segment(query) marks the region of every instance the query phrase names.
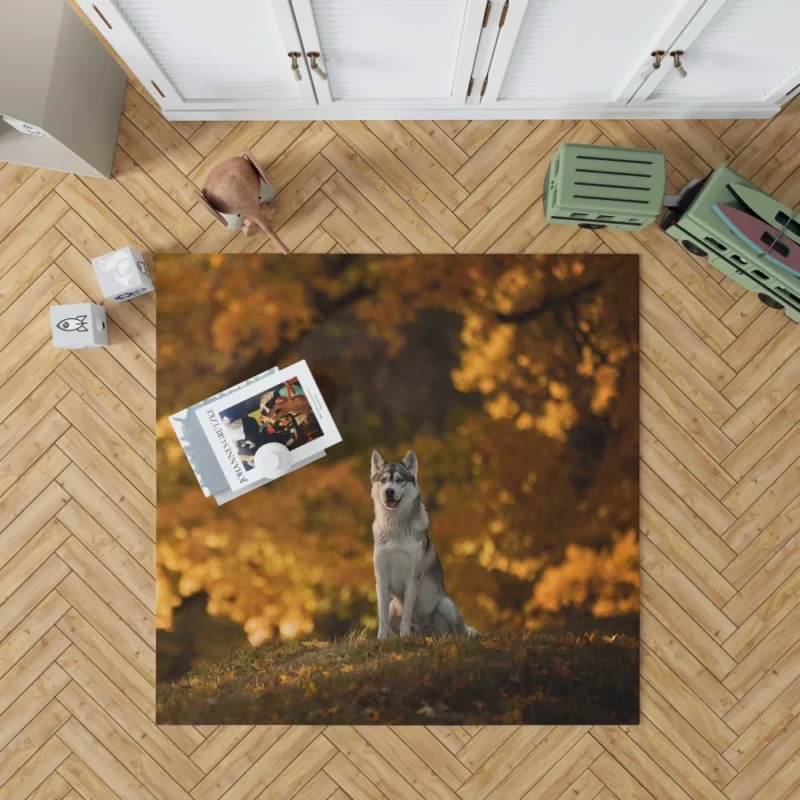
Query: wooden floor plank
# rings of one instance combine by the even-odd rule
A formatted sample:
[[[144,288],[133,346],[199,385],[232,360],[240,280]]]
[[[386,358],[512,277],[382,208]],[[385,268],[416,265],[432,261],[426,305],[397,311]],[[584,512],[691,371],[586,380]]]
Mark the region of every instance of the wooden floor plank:
[[[0,607],[0,639],[3,639],[16,628],[57,585],[69,574],[69,570],[64,563],[57,555],[53,555],[7,600]]]
[[[695,476],[699,482],[711,492],[718,499],[728,496],[738,489],[736,482],[705,450],[698,445],[694,438],[679,425],[674,420],[647,392],[642,392],[640,398],[640,417],[643,424],[657,440]]]
[[[690,720],[693,727],[718,751],[725,750],[736,738],[736,734],[693,692],[647,646],[642,647],[642,677],[651,684],[662,687],[664,697],[675,710],[683,717]]]
[[[439,800],[457,800],[457,796],[447,782],[442,779],[414,749],[406,744],[405,739],[386,727],[368,726],[360,726],[353,729],[378,753],[411,785],[415,787],[423,797]]]
[[[236,125],[236,122],[226,121],[210,121],[201,123],[200,125],[188,138],[189,143],[200,153],[204,156],[208,155],[233,129]]]
[[[374,784],[350,761],[340,753],[327,763],[324,769],[326,774],[330,776],[340,788],[338,793],[333,795],[333,800],[337,800],[340,792],[342,796],[341,800],[348,798],[355,800],[384,800],[387,796]]]
[[[184,247],[188,247],[202,232],[202,228],[127,154],[118,147],[116,151],[111,174],[129,194],[152,214],[169,233],[176,240]]]
[[[85,692],[89,693],[93,700],[148,754],[186,791],[194,787],[203,776],[202,772],[151,720],[150,716],[142,713],[104,673],[73,645],[59,659],[59,664]]]
[[[56,665],[52,665],[34,681],[6,710],[0,719],[3,723],[0,753],[0,785],[4,784],[30,756],[56,733],[59,727],[67,721],[69,714],[54,697],[69,683],[69,676]]]
[[[36,791],[69,755],[71,751],[59,737],[53,736],[35,752],[35,753],[15,775],[0,790],[0,798],[27,798]]]
[[[733,744],[725,751],[724,756],[728,763],[741,772],[750,762],[754,760],[773,739],[793,721],[798,712],[800,700],[800,680],[797,680],[750,725],[746,728]]]
[[[724,542],[685,501],[669,487],[656,472],[651,469],[645,462],[640,465],[640,474],[642,497],[660,513],[662,517],[718,570],[724,569],[735,558],[735,551]]]
[[[546,120],[166,122],[150,92],[132,79],[121,120],[111,182],[0,164],[0,479],[0,796],[77,800],[117,798],[360,800],[431,798],[450,800],[689,798],[703,800],[800,797],[800,483],[800,328],[652,226],[635,234],[548,225],[541,197],[546,168],[561,140],[665,150],[670,193],[725,162],[791,206],[800,205],[800,99],[773,120]],[[368,253],[635,253],[641,260],[641,559],[642,715],[639,727],[585,729],[474,725],[428,728],[163,727],[153,725],[155,547],[155,294],[108,307],[110,347],[58,352],[51,347],[48,305],[102,300],[89,260],[125,244],[159,252],[276,252],[263,232],[250,239],[215,222],[195,193],[216,163],[251,148],[276,185],[274,226],[295,252]]]
[[[422,121],[401,121],[402,126],[444,167],[460,181],[457,171],[470,157],[433,121]]]
[[[59,735],[63,742],[68,742],[72,755],[64,762],[59,773],[72,785],[79,789],[81,796],[103,797],[106,789],[111,792],[110,796],[135,800],[157,800],[154,796],[109,752],[101,741],[96,738],[73,716],[62,728]]]
[[[370,121],[365,123],[366,127],[404,163],[420,181],[431,189],[442,202],[451,210],[458,206],[470,193],[405,130],[400,123],[391,121]],[[456,232],[460,233],[464,230],[459,227]]]
[[[76,538],[70,538],[58,549],[58,554],[76,575],[95,591],[111,609],[117,613],[121,619],[151,647],[155,646],[152,612],[108,569],[82,544]]]
[[[642,566],[655,581],[674,599],[679,598],[682,607],[690,609],[687,613],[717,642],[722,643],[736,630],[736,626],[719,609],[698,586],[693,583],[678,567],[667,558],[649,538],[645,537],[640,544],[640,556]]]
[[[66,239],[55,229],[51,227],[17,263],[15,269],[6,273],[0,281],[0,314],[4,313],[13,302],[49,267],[68,245]]]
[[[319,121],[315,121],[308,126],[266,167],[272,184],[279,189],[290,183],[297,175],[313,158],[319,154],[326,144],[334,138],[334,133],[326,123]],[[269,154],[274,157],[274,151]]]
[[[123,114],[147,136],[160,152],[167,156],[184,174],[188,174],[202,160],[202,156],[167,122],[133,86],[129,85],[125,95],[123,106]]]
[[[724,643],[724,648],[736,658],[741,659],[769,632],[771,623],[778,621],[791,611],[799,597],[795,592],[800,576],[798,572],[798,552],[800,548],[800,536],[797,535],[766,564],[723,609],[728,616],[740,625],[736,632]],[[753,614],[752,609],[762,597],[764,601]]]
[[[40,640],[43,635],[53,627],[70,608],[69,604],[54,590],[46,595],[42,601],[25,616],[0,644],[0,677],[4,676],[17,662],[24,655]]]
[[[55,193],[51,193],[29,214],[23,219],[16,226],[10,233],[0,240],[0,275],[7,273],[58,221],[69,209],[67,203]]]
[[[742,440],[740,444],[721,461],[723,468],[735,478],[740,478],[745,474],[761,459],[767,455],[772,447],[779,443],[800,420],[800,389],[795,389],[761,422],[755,428],[751,428],[752,433]]]
[[[587,733],[552,766],[523,796],[524,800],[533,800],[538,797],[544,800],[554,800],[561,797],[582,775],[586,775],[589,767],[603,752],[603,747]]]
[[[724,579],[720,573],[685,539],[646,501],[642,498],[640,514],[640,530],[666,555],[670,563],[678,568],[715,603],[716,607],[721,607],[736,594],[736,589]]]
[[[698,658],[670,633],[657,617],[648,610],[643,610],[641,624],[641,639],[651,650],[668,667],[710,708],[720,717],[736,705],[737,699],[724,685],[721,680],[708,669]]]
[[[120,121],[117,144],[120,149],[124,152],[182,209],[188,213],[198,201],[195,185],[157,148],[125,115]]]
[[[286,729],[278,726],[262,726],[254,728],[220,761],[207,773],[203,779],[192,791],[193,800],[219,800],[231,787],[236,785],[239,780],[280,738]]]
[[[721,428],[736,444],[740,443],[793,392],[800,382],[800,353],[795,352],[750,395]]]
[[[437,252],[450,252],[451,248],[447,240],[456,241],[461,231],[461,223],[438,201],[434,203],[429,201],[419,182],[399,170],[384,170],[392,179],[387,180],[369,165],[379,163],[378,159],[385,149],[373,135],[369,134],[360,136],[348,135],[346,140],[338,137],[325,147],[322,154],[342,174],[417,247],[423,250]],[[379,155],[372,152],[380,144]],[[355,144],[359,150],[352,149],[351,144]]]
[[[796,644],[790,651],[773,666],[770,673],[761,678],[740,700],[725,716],[725,721],[736,733],[741,733],[765,712],[773,702],[783,694],[796,680],[800,666],[800,644]]]
[[[37,168],[25,165],[8,163],[0,167],[0,204],[4,203],[36,170]]]
[[[545,169],[540,171],[543,179],[549,154],[553,153],[553,143],[559,141],[572,131],[574,138],[587,137],[596,137],[598,131],[592,126],[584,126],[579,132],[573,122],[563,120],[545,121],[529,132],[521,144],[477,185],[470,196],[456,211],[463,222],[473,228],[503,200],[507,195],[531,170],[534,166],[545,163]],[[482,165],[487,156],[478,159],[476,178],[483,171]]]
[[[701,373],[648,321],[643,320],[641,327],[641,338],[642,350],[655,365],[670,376],[673,381],[712,421],[721,426],[734,414],[735,408],[721,392]]]
[[[682,716],[676,713],[667,701],[645,680],[641,680],[642,725],[637,728],[630,727],[628,734],[666,768],[662,762],[682,761],[681,756],[685,756],[696,767],[698,772],[718,789],[722,789],[735,777],[736,771],[724,757]],[[703,787],[701,792],[690,796],[704,797],[708,788],[694,770],[677,768],[672,774],[681,785],[700,783]],[[675,746],[675,750],[662,746],[662,736]],[[708,796],[714,796],[712,791]]]
[[[610,727],[594,727],[591,735],[609,753],[643,786],[656,797],[672,798],[686,800],[689,796],[639,745],[620,728]],[[721,797],[721,793],[714,791],[711,797]],[[603,753],[602,747],[598,757]]]
[[[18,224],[22,220],[41,203],[54,188],[64,180],[64,175],[57,172],[42,170],[36,170],[0,206],[0,240],[5,239],[8,235]]]
[[[168,800],[189,800],[189,795],[181,787],[169,771],[148,754],[141,753],[139,741],[133,739],[129,733],[112,718],[101,705],[73,680],[59,695],[60,702],[91,736],[95,737],[138,781],[156,797]]]
[[[471,777],[459,790],[459,796],[465,800],[484,800],[510,775],[514,773],[519,766],[555,728],[546,726],[525,726],[516,729],[495,751],[489,758],[483,761],[480,767],[474,770]]]
[[[722,680],[735,668],[736,663],[709,633],[689,615],[681,605],[677,602],[646,572],[642,572],[640,580],[642,595],[648,602],[648,610],[665,627],[677,627],[672,620],[680,620],[680,630],[675,632],[675,637],[686,649],[695,654],[702,663],[717,679]]]
[[[346,178],[338,173],[325,183],[322,189],[337,205],[343,214],[350,222],[354,230],[352,234],[338,244],[345,246],[351,237],[354,244],[362,243],[359,231],[375,244],[383,253],[401,253],[414,252],[416,249],[400,231],[380,214]],[[334,222],[340,217],[333,217]]]
[[[466,153],[471,156],[485,144],[504,124],[502,120],[476,120],[468,122],[453,138],[455,142]]]
[[[133,629],[119,617],[99,595],[74,572],[70,572],[58,585],[58,593],[74,608],[109,642],[147,679],[152,682],[155,676],[155,655],[153,650],[137,635]]]

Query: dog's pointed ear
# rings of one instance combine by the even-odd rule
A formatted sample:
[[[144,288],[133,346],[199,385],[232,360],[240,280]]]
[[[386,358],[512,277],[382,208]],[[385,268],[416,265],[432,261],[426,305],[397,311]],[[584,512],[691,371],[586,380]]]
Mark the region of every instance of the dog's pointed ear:
[[[403,458],[402,461],[403,465],[407,468],[416,481],[418,474],[418,461],[417,456],[414,450],[409,450]]]
[[[373,478],[380,470],[386,462],[381,455],[377,450],[373,450],[371,461],[371,478]]]

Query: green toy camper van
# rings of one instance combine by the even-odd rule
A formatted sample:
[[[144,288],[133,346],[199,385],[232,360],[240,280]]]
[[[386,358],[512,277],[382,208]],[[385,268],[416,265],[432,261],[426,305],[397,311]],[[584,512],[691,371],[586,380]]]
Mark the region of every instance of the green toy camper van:
[[[660,151],[562,143],[548,168],[544,182],[543,200],[547,221],[553,224],[571,224],[593,229],[606,228],[634,231],[641,230],[656,221],[664,206],[668,208],[660,223],[661,229],[681,243],[686,250],[699,257],[707,257],[712,265],[745,288],[756,293],[761,301],[771,307],[785,310],[786,316],[800,323],[800,274],[797,269],[797,248],[800,244],[800,218],[727,166],[719,167],[701,181],[692,181],[676,196],[666,196],[666,158]],[[752,227],[753,217],[761,226],[755,240],[748,240],[749,232],[737,228],[731,219],[737,215]]]
[[[638,231],[655,222],[663,207],[666,190],[666,158],[660,151],[573,144],[562,144],[550,164],[545,178],[544,191],[544,205],[548,223],[574,224],[584,228],[610,228],[622,230]]]
[[[668,209],[660,224],[661,229],[677,240],[692,254],[708,258],[711,264],[748,290],[756,292],[763,303],[775,308],[784,309],[787,316],[796,322],[800,322],[800,276],[779,267],[757,253],[727,226],[713,208],[714,204],[722,204],[746,211],[739,199],[728,189],[729,185],[750,187],[761,194],[766,194],[726,165],[713,171],[708,177],[681,195],[679,206]]]

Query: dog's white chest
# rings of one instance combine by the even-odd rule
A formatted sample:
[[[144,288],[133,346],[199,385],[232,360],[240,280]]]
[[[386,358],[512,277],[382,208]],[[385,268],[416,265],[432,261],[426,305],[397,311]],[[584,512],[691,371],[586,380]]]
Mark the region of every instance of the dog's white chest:
[[[398,597],[403,598],[405,585],[412,576],[419,574],[423,548],[422,542],[415,540],[405,540],[399,543],[389,543],[376,546],[374,558],[376,573],[388,581],[391,593]]]

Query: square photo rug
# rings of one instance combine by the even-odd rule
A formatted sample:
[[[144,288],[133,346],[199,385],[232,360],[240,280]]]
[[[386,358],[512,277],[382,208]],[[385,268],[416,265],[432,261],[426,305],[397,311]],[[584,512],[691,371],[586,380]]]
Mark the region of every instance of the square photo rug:
[[[167,255],[158,257],[158,335],[157,720],[160,724],[334,724],[367,725],[637,724],[639,712],[639,366],[638,257],[572,254],[535,256],[403,255]]]

